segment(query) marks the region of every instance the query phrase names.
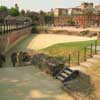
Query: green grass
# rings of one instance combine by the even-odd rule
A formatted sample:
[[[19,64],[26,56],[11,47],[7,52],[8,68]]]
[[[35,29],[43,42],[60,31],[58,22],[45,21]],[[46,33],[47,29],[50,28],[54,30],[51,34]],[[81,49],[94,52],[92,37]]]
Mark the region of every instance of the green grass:
[[[37,25],[32,27],[34,28],[34,29],[42,31],[40,30],[47,30],[48,28],[48,26]]]
[[[72,48],[83,49],[85,47],[90,45],[91,43],[94,44],[95,40],[91,40],[89,41],[85,41],[75,42],[71,42],[67,43],[69,42],[65,43],[61,43],[53,45],[49,47],[42,49],[45,51],[46,51],[56,48],[56,49],[61,48]],[[98,41],[98,44],[100,44],[100,41]]]
[[[71,65],[76,65],[78,62],[78,51],[80,51],[80,62],[84,61],[84,47],[90,47],[91,44],[95,45],[93,44],[95,44],[95,40],[89,40],[91,41],[86,41],[76,42],[62,43],[53,45],[49,47],[42,49],[41,52],[45,53],[51,56],[59,56],[65,59],[66,59],[66,65],[68,62],[68,56],[70,53],[71,57]],[[91,57],[90,56],[90,49],[87,49],[87,58]],[[100,43],[99,39],[97,42],[98,46]],[[93,52],[94,54],[94,49]]]

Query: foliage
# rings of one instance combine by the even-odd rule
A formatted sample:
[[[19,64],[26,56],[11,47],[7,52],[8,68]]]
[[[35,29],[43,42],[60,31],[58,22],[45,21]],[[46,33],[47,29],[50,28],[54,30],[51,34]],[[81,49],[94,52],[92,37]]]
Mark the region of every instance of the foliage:
[[[67,22],[68,25],[70,26],[74,25],[74,22],[72,17],[70,17]]]
[[[8,10],[9,9],[5,6],[0,6],[0,12],[7,12]]]
[[[34,55],[33,54],[32,60],[32,64],[39,67],[41,69],[45,71],[45,70],[49,72],[46,73],[52,74],[54,76],[57,74],[63,69],[64,65],[64,60],[63,62],[60,58],[54,57],[52,57],[42,53]]]
[[[37,33],[38,32],[37,25],[35,23],[32,27],[31,33]]]
[[[20,14],[18,10],[19,9],[14,8],[10,8],[12,9],[9,9],[9,15],[14,16],[18,16]]]
[[[87,8],[89,9],[84,9],[83,12],[84,16],[85,15],[91,16],[95,11],[95,9],[93,8]]]
[[[51,15],[46,15],[45,18],[45,23],[48,24],[52,24],[53,18],[53,16]]]
[[[90,33],[89,30],[84,30],[86,31],[81,31],[80,34],[81,36],[85,36],[89,34]]]
[[[20,13],[21,13],[22,16],[25,16],[25,10],[23,8]]]

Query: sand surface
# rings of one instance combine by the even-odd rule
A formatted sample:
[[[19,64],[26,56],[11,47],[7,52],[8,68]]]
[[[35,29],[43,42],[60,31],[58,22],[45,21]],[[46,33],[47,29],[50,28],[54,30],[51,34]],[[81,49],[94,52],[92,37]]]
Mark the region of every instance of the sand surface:
[[[93,40],[97,38],[95,37],[89,38],[85,37],[75,36],[69,35],[65,35],[51,34],[39,34],[35,36],[34,36],[32,40],[30,42],[27,48],[29,49],[33,49],[37,50],[42,49],[55,44],[59,43],[70,42],[82,41]]]

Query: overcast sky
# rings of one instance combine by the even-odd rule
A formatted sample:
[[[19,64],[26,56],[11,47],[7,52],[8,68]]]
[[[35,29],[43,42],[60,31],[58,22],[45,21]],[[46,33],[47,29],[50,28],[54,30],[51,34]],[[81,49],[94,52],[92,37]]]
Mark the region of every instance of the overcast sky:
[[[83,2],[81,1],[89,2],[93,2],[95,5],[100,4],[100,0],[0,0],[0,5],[5,5],[9,7],[15,6],[14,5],[15,3],[19,3],[18,4],[21,10],[22,9],[29,10],[27,9],[36,11],[43,10],[50,10],[52,8],[66,8],[78,6],[81,5],[79,4]]]

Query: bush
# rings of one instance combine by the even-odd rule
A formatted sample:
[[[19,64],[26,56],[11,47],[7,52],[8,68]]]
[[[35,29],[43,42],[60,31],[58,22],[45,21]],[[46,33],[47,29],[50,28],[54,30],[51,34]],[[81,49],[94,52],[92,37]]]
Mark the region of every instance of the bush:
[[[88,34],[88,38],[89,37],[97,36],[97,33],[95,32],[91,32]]]
[[[32,28],[31,33],[38,33],[37,26],[35,24]]]
[[[45,71],[46,70],[47,71],[48,69],[48,73],[53,75],[54,76],[58,74],[61,70],[62,68],[63,70],[64,65],[64,61],[60,58],[56,57],[52,57],[45,54],[39,53],[41,54],[37,54],[32,57],[32,64],[39,67],[41,70]]]
[[[81,31],[80,34],[81,36],[85,36],[89,34],[91,32],[88,30],[84,30],[86,31]]]

